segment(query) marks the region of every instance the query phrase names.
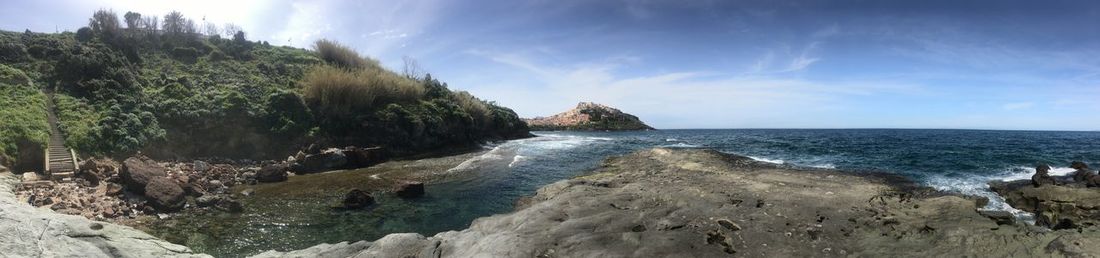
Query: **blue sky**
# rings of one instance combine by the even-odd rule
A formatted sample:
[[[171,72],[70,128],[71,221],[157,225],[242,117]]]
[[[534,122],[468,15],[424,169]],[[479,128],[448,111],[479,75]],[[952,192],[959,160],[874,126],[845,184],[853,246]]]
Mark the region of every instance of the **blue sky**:
[[[78,29],[98,7],[160,15],[175,9],[194,19],[241,25],[253,39],[307,48],[318,37],[338,40],[397,69],[404,56],[415,58],[426,71],[456,88],[509,107],[526,117],[548,115],[569,109],[580,101],[593,101],[614,106],[639,116],[657,128],[932,128],[1100,130],[1100,4],[1093,1],[664,1],[660,0],[416,1],[105,1],[10,1],[0,13],[0,29],[52,32]]]

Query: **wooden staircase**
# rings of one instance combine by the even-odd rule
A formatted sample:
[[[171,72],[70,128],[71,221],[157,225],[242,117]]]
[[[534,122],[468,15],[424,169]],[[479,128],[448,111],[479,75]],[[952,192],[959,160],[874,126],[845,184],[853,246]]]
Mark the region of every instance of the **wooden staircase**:
[[[64,137],[58,127],[58,119],[55,113],[55,107],[53,103],[53,94],[48,92],[46,100],[48,107],[48,121],[50,125],[50,136],[45,157],[45,171],[47,176],[52,180],[67,181],[71,181],[75,173],[79,168],[78,161],[76,157],[75,151],[66,147]]]

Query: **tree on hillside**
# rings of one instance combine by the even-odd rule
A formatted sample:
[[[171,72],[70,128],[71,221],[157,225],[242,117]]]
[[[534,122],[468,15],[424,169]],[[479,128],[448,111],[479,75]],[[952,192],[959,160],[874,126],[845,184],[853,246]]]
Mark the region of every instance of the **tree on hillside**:
[[[127,29],[131,31],[135,31],[141,27],[142,23],[142,17],[140,13],[132,12],[128,12],[124,14],[124,20],[127,26]]]
[[[184,27],[188,25],[186,23],[186,19],[179,11],[173,11],[164,16],[163,25],[163,30],[166,34],[173,35],[178,35],[184,33]]]
[[[141,21],[141,25],[145,30],[146,35],[155,35],[159,28],[159,18],[155,15],[149,15],[151,16],[142,17]]]
[[[239,26],[235,24],[231,23],[226,23],[228,24],[225,24],[222,30],[223,33],[225,38],[230,38],[236,35],[236,33],[243,31],[243,29]]]
[[[423,69],[422,69],[417,61],[413,58],[409,56],[403,56],[403,60],[404,64],[402,72],[405,77],[416,80],[420,80],[424,73]]]
[[[92,18],[89,21],[89,26],[94,33],[106,39],[112,39],[120,35],[120,24],[117,16],[112,10],[100,9],[94,13]]]

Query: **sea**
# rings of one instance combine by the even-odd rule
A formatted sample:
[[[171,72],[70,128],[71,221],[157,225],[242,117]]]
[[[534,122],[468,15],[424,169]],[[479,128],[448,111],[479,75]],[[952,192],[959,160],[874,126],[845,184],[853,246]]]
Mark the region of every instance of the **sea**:
[[[156,235],[175,234],[174,239],[199,251],[222,257],[241,257],[269,250],[296,250],[322,243],[365,240],[371,241],[391,233],[414,232],[429,236],[444,231],[465,229],[476,218],[511,212],[520,197],[533,195],[540,186],[581,175],[595,168],[606,158],[655,147],[680,148],[706,148],[749,157],[759,161],[806,168],[831,169],[856,173],[886,173],[902,175],[918,183],[944,191],[987,197],[992,200],[984,209],[1011,211],[1023,217],[1028,215],[1005,204],[1003,199],[988,190],[988,181],[1029,179],[1038,164],[1050,164],[1053,175],[1064,175],[1074,171],[1068,167],[1071,161],[1081,161],[1100,167],[1100,132],[897,129],[729,129],[725,130],[667,130],[624,132],[534,132],[537,137],[484,145],[487,151],[443,172],[462,175],[451,181],[430,185],[424,198],[409,200],[381,198],[379,207],[367,212],[333,212],[323,208],[313,200],[287,200],[282,204],[246,209],[245,213],[214,218],[191,218],[186,224],[197,226],[186,231],[168,228]]]

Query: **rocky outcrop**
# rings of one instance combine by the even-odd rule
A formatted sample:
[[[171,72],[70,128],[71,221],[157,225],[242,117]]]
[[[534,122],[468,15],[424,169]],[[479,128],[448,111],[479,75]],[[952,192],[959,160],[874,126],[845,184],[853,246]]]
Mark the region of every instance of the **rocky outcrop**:
[[[565,130],[588,131],[616,131],[639,130],[652,130],[654,129],[641,121],[636,116],[625,113],[617,109],[603,105],[589,102],[581,102],[574,109],[548,117],[542,117],[524,120],[532,130],[550,131]]]
[[[1094,188],[1087,188],[1079,184],[1055,185],[1043,185],[1035,188],[1030,182],[1023,180],[1007,182],[996,181],[990,183],[990,189],[1004,197],[1007,203],[1015,208],[1036,214],[1036,224],[1056,229],[1066,229],[1090,226],[1100,225],[1100,191]]]
[[[316,173],[334,170],[360,168],[370,166],[384,161],[384,153],[381,148],[362,148],[351,146],[343,148],[333,148],[322,150],[316,150],[315,145],[311,145],[305,152],[300,152],[296,155],[288,159],[289,163],[289,170],[298,174],[305,174]]]
[[[413,234],[392,234],[372,242],[327,244],[293,252],[267,252],[256,257],[313,257],[317,256],[396,257],[815,257],[1022,257],[1097,254],[1100,247],[1093,244],[1100,236],[1098,231],[1063,231],[1043,232],[1026,225],[1002,221],[999,214],[979,214],[975,198],[952,195],[917,186],[901,178],[881,175],[857,175],[827,171],[800,171],[707,150],[653,149],[608,160],[601,168],[588,175],[547,185],[515,212],[476,219],[467,229],[440,233],[429,237]]]
[[[129,227],[94,221],[78,216],[60,214],[44,209],[37,209],[17,199],[13,193],[13,187],[19,181],[12,173],[0,172],[0,233],[0,256],[13,257],[211,257],[206,255],[193,253],[189,248],[164,241]]]

